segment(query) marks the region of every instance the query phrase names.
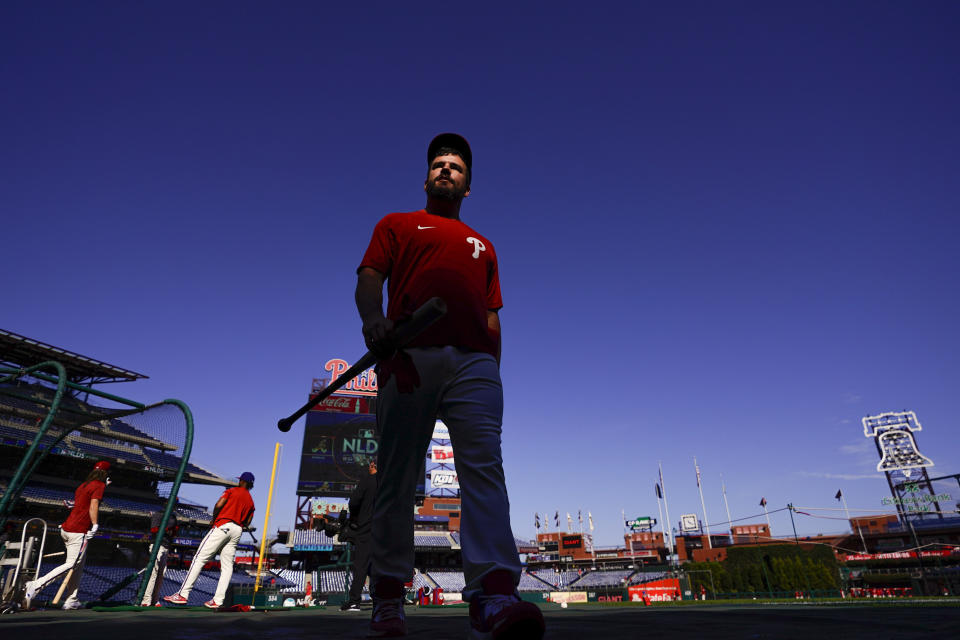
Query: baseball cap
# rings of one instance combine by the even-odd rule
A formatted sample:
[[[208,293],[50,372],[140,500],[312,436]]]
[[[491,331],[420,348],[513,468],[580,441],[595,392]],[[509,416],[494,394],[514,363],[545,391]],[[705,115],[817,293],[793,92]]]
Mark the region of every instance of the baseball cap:
[[[248,482],[252,484],[255,480],[254,474],[248,471],[249,472],[244,472],[239,476],[239,480]]]
[[[111,464],[107,461],[99,461],[94,465],[94,470],[110,470]]]
[[[466,164],[468,169],[472,172],[472,152],[466,139],[458,134],[454,133],[442,133],[433,138],[428,147],[427,158],[428,166],[436,156],[436,151],[443,147],[447,147],[456,149],[463,159]]]

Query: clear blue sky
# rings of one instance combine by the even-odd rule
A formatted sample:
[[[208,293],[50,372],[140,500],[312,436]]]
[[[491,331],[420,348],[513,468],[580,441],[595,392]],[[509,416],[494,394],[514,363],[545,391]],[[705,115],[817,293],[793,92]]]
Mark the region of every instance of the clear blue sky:
[[[438,131],[460,131],[474,146],[474,181],[462,218],[495,242],[503,289],[504,452],[515,534],[532,538],[534,512],[593,512],[599,545],[621,542],[620,512],[657,517],[656,464],[663,461],[671,518],[701,511],[692,461],[700,460],[710,522],[726,521],[720,490],[722,472],[734,519],[785,505],[838,507],[833,495],[842,487],[850,508],[880,511],[887,488],[859,421],[866,414],[912,408],[925,428],[917,438],[936,475],[960,472],[955,410],[960,379],[957,151],[960,147],[960,4],[872,2],[747,2],[470,4],[227,3],[7,2],[0,12],[0,224],[5,268],[0,271],[0,327],[147,374],[151,379],[111,389],[147,401],[178,397],[192,406],[198,426],[194,459],[231,476],[250,469],[259,477],[255,495],[263,515],[274,441],[285,445],[274,510],[276,524],[292,524],[302,421],[285,436],[273,425],[301,403],[328,358],[357,359],[364,349],[353,299],[356,267],[380,216],[422,208],[426,143]],[[801,533],[841,531],[843,521],[798,518]],[[773,515],[774,534],[790,534],[788,516]],[[184,495],[213,501],[205,492],[187,489]]]

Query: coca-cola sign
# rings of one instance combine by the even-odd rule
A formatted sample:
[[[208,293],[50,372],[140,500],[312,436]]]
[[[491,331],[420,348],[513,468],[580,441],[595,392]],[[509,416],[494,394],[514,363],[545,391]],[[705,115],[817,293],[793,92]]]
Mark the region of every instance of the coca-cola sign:
[[[312,409],[314,411],[323,411],[345,413],[356,413],[361,414],[370,413],[369,404],[369,400],[362,397],[347,397],[334,395],[325,399]]]

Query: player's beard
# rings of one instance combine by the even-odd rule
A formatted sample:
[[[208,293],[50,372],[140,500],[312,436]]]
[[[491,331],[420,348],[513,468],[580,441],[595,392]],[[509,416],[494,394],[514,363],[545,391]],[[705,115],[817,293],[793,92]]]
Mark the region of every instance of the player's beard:
[[[462,200],[468,188],[466,185],[460,190],[456,189],[453,183],[448,181],[440,183],[436,179],[428,184],[427,193],[430,198],[447,200],[454,202]]]

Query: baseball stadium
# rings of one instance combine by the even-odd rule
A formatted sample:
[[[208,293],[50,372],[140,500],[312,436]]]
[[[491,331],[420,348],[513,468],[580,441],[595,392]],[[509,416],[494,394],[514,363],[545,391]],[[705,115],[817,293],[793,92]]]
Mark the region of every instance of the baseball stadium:
[[[348,500],[377,451],[376,378],[371,369],[348,379],[346,361],[331,358],[326,364],[327,377],[313,380],[300,457],[294,527],[259,531],[251,525],[239,542],[225,602],[211,615],[203,603],[214,596],[221,567],[217,560],[204,562],[186,606],[141,606],[163,533],[170,534],[166,565],[159,578],[159,596],[177,593],[212,522],[211,505],[189,499],[192,487],[234,487],[238,482],[190,456],[195,426],[188,405],[178,400],[136,397],[136,384],[123,385],[125,396],[103,390],[111,383],[134,383],[145,375],[18,334],[0,330],[0,572],[3,605],[0,628],[12,635],[52,629],[75,638],[134,633],[145,638],[170,636],[166,624],[176,624],[177,637],[364,637],[365,621],[341,608],[350,585],[352,542],[340,539]],[[808,637],[829,627],[831,635],[859,638],[955,636],[960,630],[960,524],[957,514],[960,474],[930,477],[914,436],[920,425],[913,411],[864,417],[864,431],[874,439],[896,513],[849,517],[847,534],[822,536],[775,535],[766,523],[731,524],[728,531],[711,530],[694,515],[682,514],[677,530],[651,518],[624,519],[628,531],[619,547],[594,546],[592,515],[567,516],[567,529],[561,530],[561,513],[537,515],[536,540],[515,539],[524,566],[518,589],[522,599],[538,604],[547,618],[547,638],[580,638],[584,632],[627,638],[659,632],[677,637],[754,637]],[[453,447],[445,425],[438,420],[421,470],[414,516],[416,569],[405,590],[412,636],[439,638],[462,636],[465,625],[460,529],[461,507]],[[93,466],[108,463],[110,477],[100,507],[100,523],[77,565],[79,611],[59,608],[69,576],[51,583],[25,601],[25,584],[62,563],[65,550],[56,529],[71,510],[75,489]]]

